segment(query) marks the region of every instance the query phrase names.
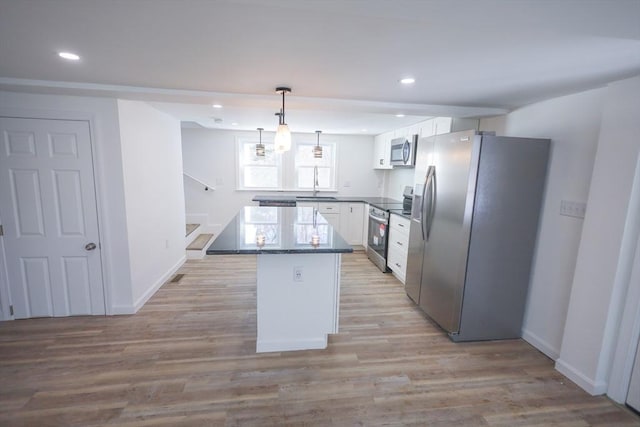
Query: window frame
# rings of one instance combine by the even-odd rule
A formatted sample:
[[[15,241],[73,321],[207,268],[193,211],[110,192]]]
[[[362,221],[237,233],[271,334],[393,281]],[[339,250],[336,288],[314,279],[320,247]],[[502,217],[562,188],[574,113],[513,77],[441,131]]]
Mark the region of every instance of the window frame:
[[[236,142],[236,176],[237,184],[236,186],[238,190],[272,191],[277,191],[282,188],[284,181],[283,165],[282,156],[278,155],[274,153],[274,143],[262,142],[265,146],[265,151],[273,153],[274,159],[274,163],[265,165],[246,163],[244,156],[244,150],[247,145],[253,146],[254,151],[255,150],[255,146],[259,141],[248,138],[238,138]],[[271,168],[275,167],[277,171],[277,185],[274,187],[261,187],[247,186],[244,179],[245,171],[247,167],[258,167]]]
[[[337,144],[334,142],[324,142],[319,145],[323,147],[323,153],[327,153],[329,147],[332,155],[329,165],[318,165],[319,168],[329,168],[329,186],[325,187],[318,187],[318,190],[325,191],[337,191]],[[298,165],[296,158],[296,154],[299,147],[309,147],[309,151],[311,152],[317,143],[301,141],[295,144],[295,152],[292,153],[294,165],[293,186],[297,191],[309,191],[313,189],[313,186],[309,187],[299,187],[299,172],[301,168],[312,168],[316,165],[308,164]]]
[[[312,191],[313,187],[299,187],[299,168],[310,168],[314,166],[305,164],[299,167],[296,158],[296,154],[299,147],[309,147],[310,152],[317,143],[305,138],[292,141],[292,147],[288,152],[277,154],[273,152],[274,144],[269,142],[263,142],[267,151],[273,153],[275,161],[273,165],[266,165],[263,167],[276,167],[278,171],[278,183],[277,187],[259,187],[247,186],[244,180],[244,175],[246,167],[263,166],[245,163],[244,154],[244,147],[247,145],[254,145],[258,143],[258,138],[242,137],[237,137],[236,142],[236,189],[239,191],[259,191],[263,192],[284,191]],[[324,147],[330,148],[332,154],[332,158],[328,166],[320,166],[329,168],[330,178],[330,186],[319,188],[320,191],[327,192],[336,192],[338,185],[338,143],[329,141],[320,143],[323,148],[323,152],[327,152]]]

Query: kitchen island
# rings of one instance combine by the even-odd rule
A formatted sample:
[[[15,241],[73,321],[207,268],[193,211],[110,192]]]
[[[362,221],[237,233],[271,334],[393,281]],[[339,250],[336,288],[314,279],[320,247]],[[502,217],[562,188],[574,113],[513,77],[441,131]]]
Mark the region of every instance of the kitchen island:
[[[224,229],[207,250],[207,255],[257,255],[257,331],[256,352],[267,352],[326,348],[328,335],[338,332],[341,254],[354,251],[351,247],[315,209],[308,207],[266,207],[248,206],[243,208]]]

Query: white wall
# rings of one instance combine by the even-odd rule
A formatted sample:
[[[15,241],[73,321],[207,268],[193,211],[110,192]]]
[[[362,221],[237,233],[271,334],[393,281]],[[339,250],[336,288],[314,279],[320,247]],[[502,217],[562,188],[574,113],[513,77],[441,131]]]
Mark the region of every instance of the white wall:
[[[402,201],[403,199],[403,193],[405,186],[409,186],[413,187],[414,183],[414,168],[396,168],[384,171],[386,175],[383,196]]]
[[[184,128],[182,132],[182,140],[184,172],[208,184],[216,187],[215,191],[204,191],[203,186],[185,177],[184,183],[187,220],[198,220],[198,214],[208,218],[208,229],[217,234],[225,224],[229,222],[242,206],[256,204],[250,200],[257,194],[276,194],[272,192],[244,191],[236,191],[237,158],[236,153],[236,138],[258,140],[257,132],[237,132],[231,131]],[[373,138],[369,136],[322,135],[322,142],[336,142],[338,158],[337,175],[338,191],[330,194],[340,196],[379,196],[382,191],[383,179],[382,172],[373,170],[371,166],[373,155]],[[292,139],[304,142],[316,142],[316,134],[294,134]],[[263,132],[263,142],[273,139],[274,133]]]
[[[123,165],[127,224],[133,300],[133,311],[137,311],[155,292],[185,261],[185,221],[180,124],[177,120],[143,102],[118,100],[118,106]]]
[[[103,277],[106,291],[107,313],[112,314],[119,312],[119,307],[126,307],[132,304],[131,278],[129,266],[129,252],[125,214],[121,145],[118,127],[118,114],[116,100],[103,98],[27,94],[8,92],[0,92],[0,114],[16,117],[56,119],[86,120],[90,123],[96,181],[98,211],[101,239],[101,256],[103,264]]]
[[[594,395],[607,392],[613,352],[618,339],[630,340],[634,337],[618,337],[625,301],[629,292],[631,274],[640,224],[640,206],[630,204],[640,151],[640,76],[614,83],[607,88],[597,152],[591,180],[587,211],[579,249],[560,356],[555,367]]]
[[[560,352],[578,247],[582,229],[582,219],[559,215],[560,200],[568,200],[586,202],[600,126],[603,98],[606,90],[602,88],[544,101],[516,110],[501,118],[485,119],[481,121],[481,130],[494,130],[498,135],[551,138],[552,142],[547,178],[545,197],[543,204],[523,331],[524,338],[553,359],[557,358]]]

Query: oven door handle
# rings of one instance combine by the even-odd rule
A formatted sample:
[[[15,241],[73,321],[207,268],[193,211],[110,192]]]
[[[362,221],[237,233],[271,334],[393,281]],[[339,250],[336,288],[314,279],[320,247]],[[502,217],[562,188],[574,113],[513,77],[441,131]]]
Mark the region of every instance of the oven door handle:
[[[371,215],[369,215],[369,218],[374,221],[380,223],[387,223],[387,219],[378,217]]]

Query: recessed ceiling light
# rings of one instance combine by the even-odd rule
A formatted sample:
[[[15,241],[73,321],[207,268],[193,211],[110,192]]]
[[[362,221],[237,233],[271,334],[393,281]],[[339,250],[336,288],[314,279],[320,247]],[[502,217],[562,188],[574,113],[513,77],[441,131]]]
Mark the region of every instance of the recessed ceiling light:
[[[213,104],[212,107],[218,109],[222,108],[222,105],[220,104]]]
[[[61,58],[73,61],[78,61],[80,58],[80,56],[76,54],[69,52],[59,52],[58,54]]]
[[[232,126],[236,126],[239,124],[236,122],[232,122],[231,124]]]
[[[367,132],[367,129],[363,128],[362,130],[361,128],[361,132]]]
[[[405,117],[405,114],[403,114],[399,113],[401,114],[396,114],[395,117],[401,118]]]
[[[410,77],[406,77],[399,80],[400,83],[403,84],[411,84],[415,83],[415,79]]]

